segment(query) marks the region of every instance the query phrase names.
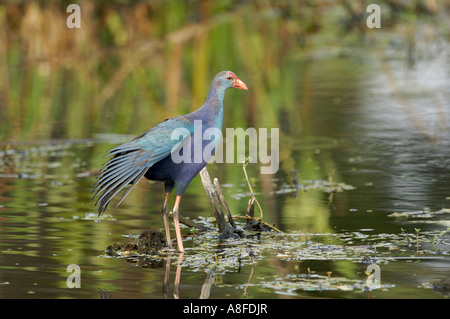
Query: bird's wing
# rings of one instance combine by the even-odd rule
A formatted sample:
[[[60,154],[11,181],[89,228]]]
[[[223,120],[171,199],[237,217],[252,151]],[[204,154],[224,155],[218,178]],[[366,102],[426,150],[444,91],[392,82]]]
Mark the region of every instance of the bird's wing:
[[[163,122],[132,140],[128,142],[111,149],[105,157],[112,156],[104,165],[93,187],[94,198],[101,194],[95,205],[100,202],[98,210],[99,216],[107,207],[112,198],[119,192],[128,185],[132,183],[132,186],[126,190],[118,204],[119,205],[125,197],[146,173],[149,168],[159,161],[171,154],[173,148],[183,140],[188,135],[179,135],[172,139],[172,134],[175,129],[184,129],[181,132],[192,134],[193,130],[193,124],[184,117],[176,117]]]

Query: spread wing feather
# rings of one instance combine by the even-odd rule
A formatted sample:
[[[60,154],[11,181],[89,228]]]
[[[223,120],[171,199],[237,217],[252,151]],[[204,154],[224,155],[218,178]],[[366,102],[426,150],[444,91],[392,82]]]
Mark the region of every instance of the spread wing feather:
[[[105,211],[113,197],[130,184],[133,185],[125,190],[118,204],[119,205],[128,194],[142,178],[150,167],[164,158],[170,155],[174,146],[181,142],[186,136],[173,140],[172,135],[173,130],[177,128],[183,128],[188,130],[191,135],[193,132],[193,123],[183,117],[177,117],[165,121],[129,142],[123,144],[111,149],[105,157],[114,156],[106,161],[101,170],[96,182],[93,186],[94,200],[98,195],[96,206],[99,202],[98,215]]]

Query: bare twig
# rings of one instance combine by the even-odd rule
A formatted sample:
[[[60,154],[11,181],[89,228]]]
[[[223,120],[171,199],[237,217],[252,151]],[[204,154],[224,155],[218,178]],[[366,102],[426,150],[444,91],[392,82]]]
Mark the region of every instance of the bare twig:
[[[243,169],[246,180],[250,190],[252,196],[257,204],[260,211],[260,219],[264,218],[263,217],[263,211],[257,199],[256,198],[254,193],[246,171],[246,167],[247,163],[246,160],[243,164]]]
[[[253,217],[254,217],[254,210],[255,198],[252,197],[249,201],[248,204],[247,211],[247,215]]]

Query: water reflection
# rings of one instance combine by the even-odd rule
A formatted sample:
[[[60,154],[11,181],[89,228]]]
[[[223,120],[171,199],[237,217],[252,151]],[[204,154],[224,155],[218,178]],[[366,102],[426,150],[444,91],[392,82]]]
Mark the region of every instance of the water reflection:
[[[180,285],[182,265],[184,254],[185,253],[180,253],[177,260],[176,265],[176,269],[174,282],[173,287],[173,296],[176,300],[180,298],[179,284]],[[170,289],[169,280],[171,269],[171,265],[172,255],[174,255],[170,253],[167,255],[166,262],[164,278],[163,289],[162,289],[164,296],[165,299],[169,298],[169,291]]]
[[[448,275],[449,263],[448,215],[450,180],[450,115],[448,81],[448,44],[433,24],[418,21],[391,32],[385,29],[363,35],[336,35],[334,17],[318,12],[325,19],[319,24],[315,11],[290,10],[295,1],[256,9],[245,4],[235,12],[222,12],[218,24],[201,19],[185,27],[181,21],[192,23],[180,8],[181,19],[168,19],[170,6],[191,7],[193,3],[173,3],[150,18],[138,13],[156,9],[141,3],[123,10],[98,10],[107,25],[98,24],[104,35],[98,37],[91,25],[85,25],[73,53],[70,46],[46,46],[48,34],[25,31],[31,24],[23,25],[20,34],[31,35],[21,39],[15,22],[8,30],[12,37],[0,37],[9,52],[0,50],[1,66],[8,86],[1,88],[0,133],[5,142],[0,145],[0,293],[1,297],[98,298],[98,289],[106,289],[115,298],[181,298],[338,297],[359,298],[367,265],[361,263],[363,256],[385,258],[381,268],[385,291],[373,291],[370,297],[436,296],[422,283]],[[211,74],[229,68],[248,74],[249,95],[230,94],[225,101],[224,127],[280,128],[280,170],[274,175],[259,175],[259,165],[248,166],[249,177],[264,211],[264,220],[284,231],[286,237],[270,236],[240,241],[238,246],[217,247],[217,238],[185,228],[187,253],[132,264],[104,254],[105,247],[146,230],[162,228],[160,208],[164,193],[161,183],[140,183],[120,206],[98,220],[90,195],[96,169],[101,167],[106,150],[135,136],[168,117],[190,111],[203,101]],[[239,164],[209,165],[210,174],[219,179],[232,214],[244,215],[250,194]],[[46,30],[47,21],[59,21],[59,7],[28,2],[11,5],[0,17],[0,23],[8,26],[12,20],[7,14],[24,12],[23,21],[36,16],[34,30]],[[209,217],[210,207],[199,178],[194,179],[183,199],[183,216],[201,220]],[[82,289],[69,291],[65,285],[68,264],[79,264],[82,270]],[[416,247],[408,247],[401,228],[413,243],[416,229],[420,228],[419,262],[405,262],[401,257],[417,254]],[[325,32],[314,37],[302,27],[309,22],[318,29],[322,22]],[[132,34],[140,34],[142,39],[120,47],[113,41],[122,41]],[[120,34],[122,21],[137,21],[129,26],[134,32]],[[60,28],[51,28],[58,40],[67,43]],[[95,4],[86,2],[86,12],[95,12]],[[427,216],[396,214],[426,211]],[[142,35],[143,30],[155,30],[157,36]],[[352,187],[338,192],[339,182]],[[330,290],[319,290],[332,282]],[[205,9],[205,17],[213,13]],[[291,179],[295,170],[297,181]],[[47,58],[36,48],[42,48]]]

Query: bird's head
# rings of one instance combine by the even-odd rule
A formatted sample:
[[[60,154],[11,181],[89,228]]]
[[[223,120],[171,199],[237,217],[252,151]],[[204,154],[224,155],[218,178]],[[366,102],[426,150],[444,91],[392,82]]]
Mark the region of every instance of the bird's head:
[[[215,79],[220,85],[226,89],[231,88],[236,88],[245,90],[249,90],[248,89],[245,83],[238,78],[233,72],[229,71],[223,71],[216,75]]]

